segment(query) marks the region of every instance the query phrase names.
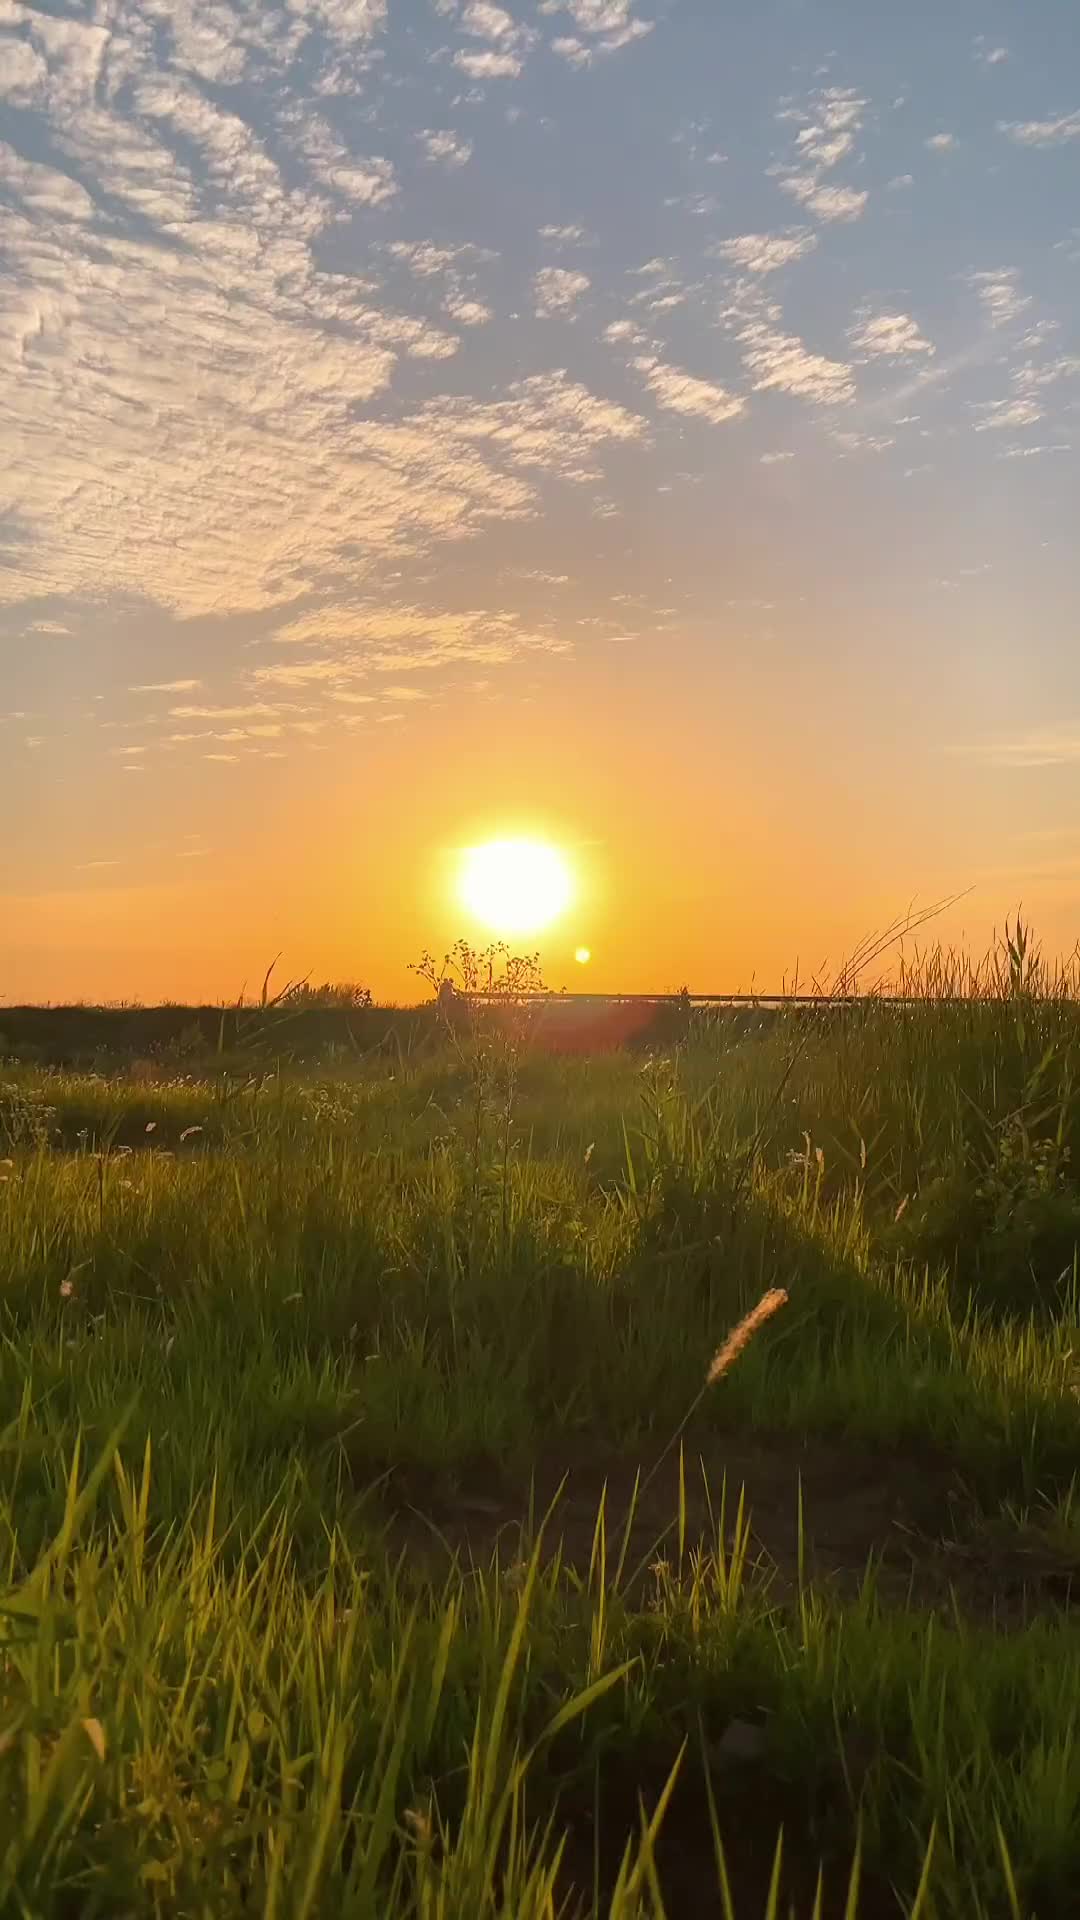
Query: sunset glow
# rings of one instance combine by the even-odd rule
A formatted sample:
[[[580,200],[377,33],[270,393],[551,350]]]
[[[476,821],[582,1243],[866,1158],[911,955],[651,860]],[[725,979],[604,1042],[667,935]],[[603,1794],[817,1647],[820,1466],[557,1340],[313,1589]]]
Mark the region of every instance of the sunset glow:
[[[575,890],[566,860],[556,849],[544,843],[517,839],[495,841],[466,850],[461,875],[461,901],[471,915],[484,926],[500,936],[536,934],[550,926],[568,906]]]

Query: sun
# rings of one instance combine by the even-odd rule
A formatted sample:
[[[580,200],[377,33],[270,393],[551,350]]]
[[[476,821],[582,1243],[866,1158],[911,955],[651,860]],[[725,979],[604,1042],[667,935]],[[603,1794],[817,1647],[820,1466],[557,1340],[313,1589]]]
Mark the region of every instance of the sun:
[[[537,933],[551,925],[565,910],[575,895],[573,878],[565,857],[548,843],[526,839],[504,839],[466,849],[462,862],[459,888],[461,901],[472,915],[494,933],[505,936]]]

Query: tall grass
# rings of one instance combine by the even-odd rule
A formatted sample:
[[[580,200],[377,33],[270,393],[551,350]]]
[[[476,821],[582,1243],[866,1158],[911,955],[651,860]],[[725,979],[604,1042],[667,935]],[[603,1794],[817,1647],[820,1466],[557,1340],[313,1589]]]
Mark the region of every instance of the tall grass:
[[[826,1437],[896,1450],[899,1472],[932,1452],[966,1489],[950,1544],[965,1554],[1035,1556],[1066,1574],[1076,1558],[1077,1383],[1077,1003],[1072,974],[1050,975],[1020,928],[995,961],[966,975],[944,955],[901,963],[908,998],[751,1023],[705,1020],[666,1055],[561,1061],[489,1041],[329,1072],[224,1072],[220,1062],[164,1079],[6,1070],[0,1080],[0,1670],[0,1914],[530,1915],[679,1913],[681,1859],[724,1914],[813,1912],[819,1860],[822,1912],[853,1908],[943,1916],[1065,1911],[1080,1861],[1080,1771],[1074,1729],[1080,1641],[1067,1610],[1017,1629],[886,1606],[871,1576],[845,1608],[802,1570],[793,1596],[756,1567],[738,1486],[716,1486],[704,1538],[689,1526],[685,1487],[699,1452],[720,1472],[727,1444],[788,1435],[794,1513],[799,1452]],[[488,1562],[405,1551],[389,1517],[401,1493],[435,1517],[481,1486],[509,1509],[538,1465],[586,1462],[646,1487],[674,1432],[685,1447],[669,1532],[644,1555],[605,1496],[585,1559],[559,1547],[561,1506]],[[710,1356],[770,1288],[787,1300],[703,1394]]]

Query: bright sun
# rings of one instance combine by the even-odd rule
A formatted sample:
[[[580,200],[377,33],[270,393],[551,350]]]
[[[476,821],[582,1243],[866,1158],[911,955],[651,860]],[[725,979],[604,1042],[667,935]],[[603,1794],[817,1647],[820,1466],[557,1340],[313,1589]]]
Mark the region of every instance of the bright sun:
[[[461,872],[460,897],[471,914],[497,935],[521,935],[535,933],[551,925],[568,906],[575,890],[567,861],[554,847],[542,842],[523,839],[508,839],[488,843],[465,850]]]

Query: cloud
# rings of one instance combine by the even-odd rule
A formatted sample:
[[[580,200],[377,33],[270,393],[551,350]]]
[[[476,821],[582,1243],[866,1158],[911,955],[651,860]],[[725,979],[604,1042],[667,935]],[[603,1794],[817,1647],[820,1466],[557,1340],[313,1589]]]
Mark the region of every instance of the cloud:
[[[750,319],[738,332],[737,337],[743,349],[743,357],[755,391],[775,390],[826,406],[846,405],[855,398],[854,377],[850,366],[810,351],[798,336],[785,332],[777,323],[774,309],[769,309],[766,317]]]
[[[471,78],[478,79],[512,78],[520,75],[523,69],[523,60],[515,53],[490,50],[475,52],[461,50],[454,54],[454,64]]]
[[[398,607],[332,604],[309,611],[278,631],[274,642],[291,650],[291,659],[261,664],[253,670],[252,681],[257,688],[301,691],[309,696],[323,691],[334,702],[352,706],[369,704],[375,695],[365,689],[372,675],[445,669],[456,665],[500,665],[527,654],[566,651],[565,636],[528,627],[516,613],[477,609],[455,612],[407,605]]]
[[[256,134],[236,110],[198,92],[186,76],[160,68],[156,40],[134,0],[114,0],[112,37],[44,25],[41,60],[21,70],[60,150],[67,141],[79,180],[3,151],[17,194],[3,225],[4,287],[0,307],[0,430],[8,456],[0,473],[0,511],[10,532],[0,598],[146,596],[183,618],[283,607],[329,573],[352,590],[377,566],[539,511],[538,484],[548,474],[574,483],[594,475],[606,440],[642,437],[644,425],[563,375],[535,376],[478,408],[465,397],[406,398],[408,363],[435,369],[459,350],[458,334],[390,303],[375,278],[337,270],[322,242],[343,210],[370,205],[391,188],[392,175],[365,158],[346,173],[329,117],[280,121],[280,142],[302,165],[303,185],[273,147],[275,121]],[[491,308],[469,278],[486,254],[409,241],[401,257],[418,279],[442,276],[445,309],[459,328],[481,326]],[[309,22],[375,24],[378,11],[308,8]],[[544,298],[576,299],[580,282],[540,282]]]
[[[1064,144],[1080,137],[1080,110],[1070,114],[1041,121],[1018,122],[998,122],[998,129],[1017,144],[1030,147],[1050,147]]]
[[[1053,360],[1042,362],[1029,362],[1015,369],[1012,376],[1014,385],[1023,392],[1041,391],[1062,381],[1080,377],[1080,357],[1073,355],[1062,355]]]
[[[1007,268],[998,270],[973,272],[967,276],[968,284],[976,291],[990,326],[995,329],[1011,325],[1031,306],[1031,298],[1019,287],[1019,275],[1016,269]]]
[[[809,228],[796,228],[777,235],[749,233],[718,244],[715,250],[718,255],[744,270],[755,274],[766,275],[784,267],[803,257],[817,246],[817,235]]]
[[[473,154],[473,142],[449,130],[425,129],[418,136],[426,157],[432,163],[441,165],[450,170],[456,170],[466,165]]]
[[[178,679],[161,683],[150,683],[135,685],[129,689],[132,693],[143,694],[157,693],[166,694],[174,694],[197,691],[202,685],[201,680],[194,679]]]
[[[976,410],[983,416],[977,421],[976,431],[1025,428],[1037,423],[1043,416],[1043,408],[1033,399],[1016,398],[999,400],[981,405]]]
[[[769,169],[779,174],[781,187],[824,222],[850,221],[860,217],[868,201],[868,192],[830,182],[826,177],[839,163],[854,157],[868,102],[853,89],[831,86],[817,90],[805,105],[787,104],[778,117],[785,122],[802,122],[794,142],[794,164]]]
[[[934,345],[923,336],[916,322],[905,314],[881,314],[874,316],[865,316],[851,331],[849,336],[856,349],[871,355],[892,358],[901,358],[916,354],[934,354]]]
[[[723,424],[745,411],[745,400],[720,386],[694,376],[649,356],[639,356],[631,362],[663,408],[688,416],[700,418],[714,425]]]
[[[31,623],[26,631],[47,636],[60,637],[70,636],[71,630],[66,624],[49,620],[38,620]]]
[[[539,233],[541,238],[553,243],[570,245],[583,243],[586,237],[584,231],[580,226],[572,225],[549,225],[540,228]]]
[[[610,344],[643,346],[647,344],[647,336],[635,323],[627,319],[622,319],[611,323],[604,330],[604,337]]]
[[[594,56],[612,53],[645,37],[653,31],[655,22],[632,15],[631,0],[541,0],[540,13],[550,15],[565,11],[569,14],[577,31],[576,35],[560,35],[552,40],[552,49],[575,65],[588,65]],[[576,36],[586,35],[585,42]]]
[[[786,109],[782,117],[791,119],[810,118],[797,135],[795,144],[801,158],[820,172],[828,171],[853,153],[867,103],[854,89],[832,86],[816,91],[806,110]]]
[[[959,147],[959,142],[955,134],[947,131],[941,131],[927,138],[924,144],[928,150],[936,152],[947,152],[954,151]]]
[[[569,315],[590,285],[589,277],[583,273],[556,267],[542,268],[534,277],[533,282],[537,314],[542,316]]]
[[[196,719],[220,721],[234,721],[256,719],[276,715],[280,709],[258,702],[250,705],[205,706],[185,705],[170,708],[170,718],[189,720]]]
[[[977,758],[991,765],[1021,769],[1033,769],[1075,764],[1080,761],[1080,734],[1050,729],[1032,731],[1013,740],[1005,740],[958,748],[960,752]]]
[[[868,191],[830,184],[819,184],[813,176],[793,175],[781,181],[783,189],[795,197],[823,222],[847,222],[860,218],[866,207],[869,197]]]
[[[494,317],[493,310],[484,303],[454,293],[446,300],[445,309],[449,316],[461,325],[471,327],[481,326],[491,321]]]
[[[1010,56],[1007,48],[1001,45],[988,45],[984,36],[979,35],[976,39],[973,46],[973,56],[978,63],[984,66],[991,67],[999,65],[1008,60]]]
[[[95,217],[95,201],[75,179],[54,167],[27,159],[4,141],[0,141],[0,190],[28,216],[59,222],[69,221],[86,222]]]
[[[313,179],[341,199],[357,205],[376,206],[384,204],[398,192],[398,186],[391,162],[379,156],[361,159],[353,155],[325,120],[298,107],[284,117],[286,126],[291,130],[291,145],[302,156]]]

